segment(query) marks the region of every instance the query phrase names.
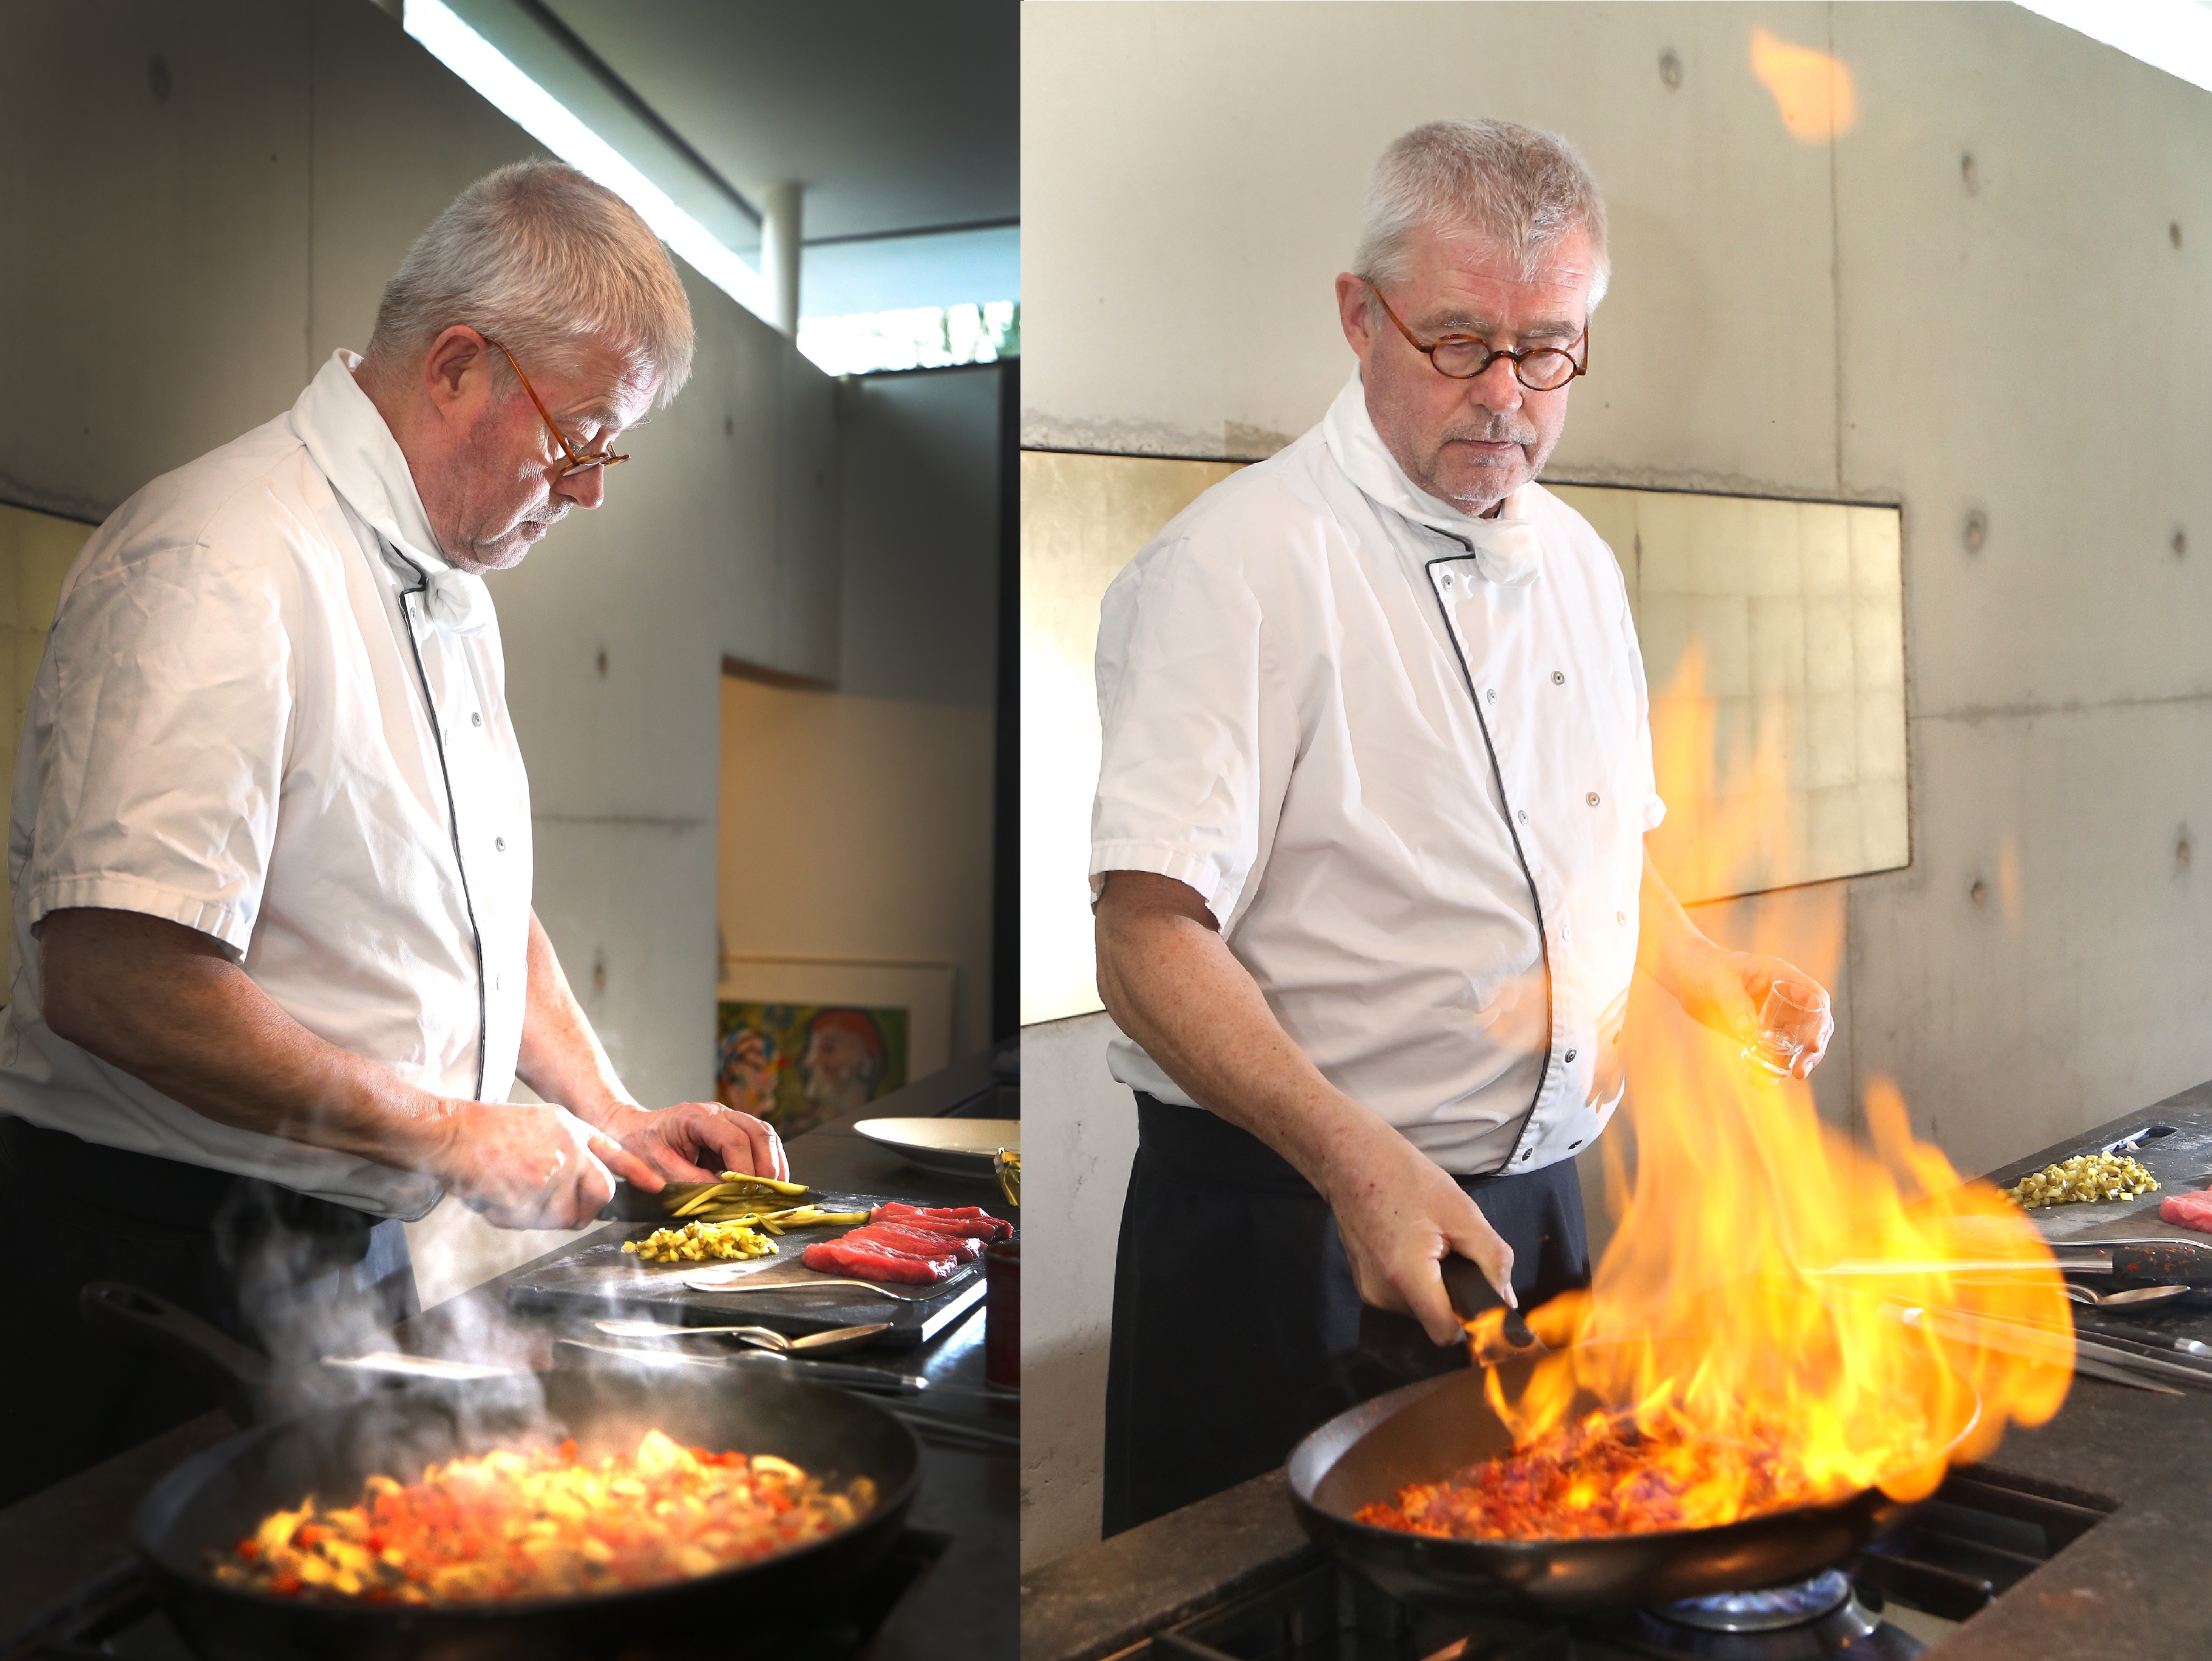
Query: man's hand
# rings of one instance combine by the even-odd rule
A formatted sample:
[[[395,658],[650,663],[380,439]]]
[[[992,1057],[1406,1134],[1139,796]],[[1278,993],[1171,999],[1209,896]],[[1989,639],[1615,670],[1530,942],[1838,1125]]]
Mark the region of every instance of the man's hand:
[[[1698,931],[1662,877],[1647,849],[1639,901],[1638,965],[1670,992],[1693,1019],[1747,1045],[1757,1037],[1761,1009],[1775,981],[1788,981],[1817,994],[1821,1015],[1815,1027],[1791,1033],[1804,1045],[1790,1071],[1792,1077],[1806,1079],[1821,1059],[1835,1031],[1832,998],[1821,983],[1782,958],[1723,949]]]
[[[1306,1177],[1331,1206],[1362,1299],[1379,1307],[1413,1316],[1439,1345],[1462,1336],[1437,1266],[1449,1250],[1473,1259],[1510,1305],[1512,1252],[1454,1180],[1381,1117],[1332,1086],[1288,1037],[1251,977],[1219,940],[1215,921],[1196,892],[1180,881],[1150,873],[1112,872],[1097,909],[1099,989],[1110,1015],[1196,1102],[1260,1137]]]
[[[1437,1264],[1451,1251],[1474,1260],[1509,1305],[1518,1306],[1510,1282],[1514,1253],[1455,1181],[1393,1128],[1369,1114],[1371,1129],[1364,1128],[1338,1150],[1325,1190],[1363,1302],[1413,1317],[1439,1346],[1463,1340],[1465,1333],[1444,1288]]]
[[[498,1226],[511,1228],[577,1228],[592,1221],[611,1196],[616,1173],[653,1190],[661,1185],[652,1168],[605,1132],[591,1127],[556,1105],[459,1101],[449,1103],[448,1132],[436,1157],[426,1165],[447,1189]]]
[[[657,1191],[667,1181],[714,1181],[724,1170],[789,1180],[789,1164],[781,1141],[773,1127],[757,1118],[718,1104],[693,1102],[653,1112],[625,1104],[610,1110],[601,1123],[629,1153],[651,1169],[651,1181],[629,1178],[648,1191]]]
[[[1672,988],[1686,1012],[1705,1025],[1750,1044],[1759,1031],[1759,1014],[1771,985],[1779,979],[1817,993],[1821,1013],[1816,1029],[1795,1033],[1804,1046],[1790,1068],[1790,1076],[1805,1080],[1821,1060],[1836,1029],[1831,998],[1820,983],[1784,959],[1755,953],[1727,951],[1707,941],[1704,952],[1684,951],[1677,959],[1677,982]]]

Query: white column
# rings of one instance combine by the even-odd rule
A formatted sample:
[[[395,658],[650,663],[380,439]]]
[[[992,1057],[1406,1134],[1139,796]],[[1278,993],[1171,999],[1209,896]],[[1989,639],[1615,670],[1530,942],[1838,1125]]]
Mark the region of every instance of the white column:
[[[762,272],[769,285],[775,307],[770,320],[781,332],[795,339],[799,325],[802,209],[802,186],[793,181],[769,186],[763,198]]]

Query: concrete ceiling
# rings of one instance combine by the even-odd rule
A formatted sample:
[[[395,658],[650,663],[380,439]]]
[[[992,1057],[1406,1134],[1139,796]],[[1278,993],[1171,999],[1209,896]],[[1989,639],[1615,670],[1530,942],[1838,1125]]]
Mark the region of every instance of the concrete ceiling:
[[[699,154],[757,206],[766,186],[793,179],[804,185],[803,237],[808,240],[1012,220],[1018,216],[1018,6],[1016,0],[622,0],[541,1]]]

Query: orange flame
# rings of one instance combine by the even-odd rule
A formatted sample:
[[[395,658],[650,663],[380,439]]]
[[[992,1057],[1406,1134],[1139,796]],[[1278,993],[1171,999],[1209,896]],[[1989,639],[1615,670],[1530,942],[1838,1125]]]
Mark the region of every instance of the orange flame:
[[[1750,39],[1753,73],[1775,98],[1784,123],[1792,137],[1807,143],[1824,143],[1848,132],[1855,125],[1857,113],[1854,84],[1850,67],[1830,54],[1783,40],[1760,27],[1753,27]]]
[[[1865,1092],[1869,1147],[1820,1120],[1806,1083],[1767,1084],[1730,1043],[1685,1020],[1631,1020],[1629,1086],[1622,1117],[1633,1141],[1633,1172],[1620,1145],[1621,1122],[1602,1144],[1613,1235],[1588,1291],[1559,1297],[1528,1317],[1548,1355],[1514,1399],[1493,1369],[1486,1393],[1520,1447],[1548,1457],[1594,1434],[1593,1407],[1640,1433],[1631,1474],[1646,1493],[1661,1473],[1668,1514],[1644,1526],[1705,1526],[1790,1505],[1824,1503],[1875,1486],[1903,1500],[1932,1492],[1950,1461],[1985,1457],[2010,1421],[2039,1425],[2057,1411],[2071,1380],[2071,1323],[2052,1254],[2022,1213],[1986,1183],[1963,1183],[1940,1149],[1913,1139],[1902,1097],[1884,1080]],[[1696,821],[1677,847],[1707,874],[1771,873],[1792,839],[1778,743],[1738,744],[1725,777],[1716,776],[1714,716],[1694,650],[1655,710],[1655,761],[1663,797]],[[1764,900],[1754,950],[1785,958],[1829,983],[1843,941],[1839,891]],[[1501,1311],[1471,1323],[1478,1355],[1498,1354]],[[1605,1501],[1580,1485],[1562,1491],[1574,1507]]]

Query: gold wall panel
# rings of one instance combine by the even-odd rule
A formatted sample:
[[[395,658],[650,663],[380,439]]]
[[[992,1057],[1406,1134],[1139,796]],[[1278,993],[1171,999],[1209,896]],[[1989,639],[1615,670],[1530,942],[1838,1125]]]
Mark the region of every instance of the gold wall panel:
[[[1025,451],[1021,453],[1021,1021],[1024,1025],[1099,1010],[1087,881],[1091,809],[1100,764],[1101,736],[1093,672],[1100,603],[1113,578],[1161,528],[1206,490],[1243,464]]]

